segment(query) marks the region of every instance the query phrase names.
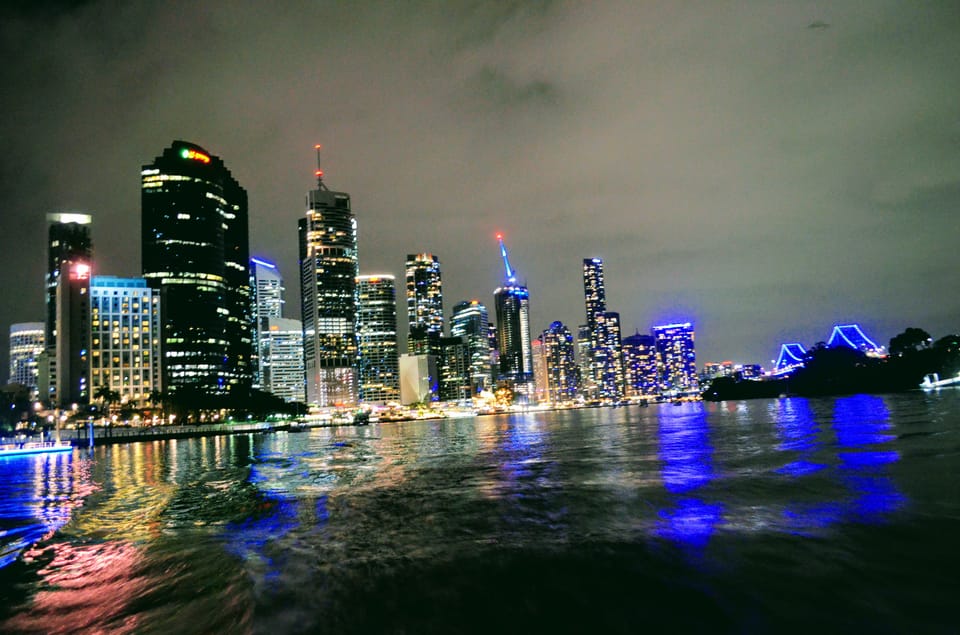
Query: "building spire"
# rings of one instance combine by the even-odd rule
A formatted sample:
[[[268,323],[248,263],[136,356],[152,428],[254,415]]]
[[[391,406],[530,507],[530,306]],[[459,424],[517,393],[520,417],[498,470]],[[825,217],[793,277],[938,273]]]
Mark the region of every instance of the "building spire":
[[[325,190],[327,189],[323,182],[323,171],[321,167],[321,153],[322,145],[316,143],[315,148],[317,156],[317,167],[315,171],[315,175],[317,179],[318,189]]]
[[[499,242],[500,249],[506,272],[506,278],[507,282],[512,283],[516,282],[516,272],[511,267],[509,262],[506,248],[504,244],[502,234],[497,233],[497,238]]]

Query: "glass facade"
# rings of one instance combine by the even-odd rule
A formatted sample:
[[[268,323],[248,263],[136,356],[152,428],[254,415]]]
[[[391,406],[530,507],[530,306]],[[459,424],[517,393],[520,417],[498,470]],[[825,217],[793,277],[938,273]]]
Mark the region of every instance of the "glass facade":
[[[405,267],[408,332],[408,354],[439,354],[439,340],[443,335],[444,322],[443,311],[442,280],[439,259],[435,255],[427,253],[407,255]]]
[[[159,291],[163,308],[161,349],[164,390],[173,393],[188,389],[206,397],[230,394],[247,394],[252,384],[254,352],[252,302],[249,266],[247,194],[220,159],[195,144],[176,140],[164,153],[142,169],[142,241],[143,275],[150,287]]]
[[[364,275],[357,278],[358,297],[359,381],[359,401],[367,403],[386,404],[390,402],[399,402],[400,392],[395,279],[393,275]]]

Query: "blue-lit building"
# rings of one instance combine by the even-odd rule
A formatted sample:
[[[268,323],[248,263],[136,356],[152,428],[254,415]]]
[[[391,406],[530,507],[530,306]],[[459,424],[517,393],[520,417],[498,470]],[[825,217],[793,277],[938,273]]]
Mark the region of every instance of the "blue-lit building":
[[[625,386],[625,396],[629,398],[654,395],[659,391],[658,370],[658,357],[655,337],[651,335],[637,333],[622,340],[622,351],[624,364]]]
[[[694,329],[692,323],[676,323],[652,327],[652,334],[656,342],[658,370],[658,382],[660,392],[670,394],[691,392],[698,390]]]
[[[517,392],[528,394],[533,388],[533,364],[531,343],[529,309],[529,293],[527,287],[517,281],[516,272],[510,267],[506,250],[501,237],[498,238],[506,271],[505,283],[494,291],[494,296],[497,325],[497,337],[499,356],[499,365],[498,380],[510,383]]]

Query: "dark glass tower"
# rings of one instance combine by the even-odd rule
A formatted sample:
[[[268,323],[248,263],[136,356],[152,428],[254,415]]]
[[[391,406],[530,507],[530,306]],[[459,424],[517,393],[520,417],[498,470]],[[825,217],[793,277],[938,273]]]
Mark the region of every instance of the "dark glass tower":
[[[331,191],[323,182],[323,172],[317,169],[317,189],[308,192],[306,217],[299,220],[299,259],[301,270],[301,292],[307,403],[323,407],[354,404],[357,400],[358,343],[357,338],[357,291],[356,280],[358,276],[357,223],[351,209],[351,199],[348,193]]]
[[[513,384],[518,392],[529,394],[532,390],[533,370],[529,315],[529,292],[525,286],[517,282],[516,272],[510,267],[502,237],[498,237],[506,271],[505,284],[495,290],[494,296],[497,326],[497,339],[499,354],[499,368],[498,379],[507,381]]]
[[[599,399],[618,400],[623,397],[623,374],[619,314],[607,311],[603,270],[603,262],[600,258],[583,259],[584,294],[587,323],[590,335],[590,369]]]
[[[162,335],[161,342],[163,385],[166,391],[175,393],[187,390],[208,398],[230,394],[245,395],[249,393],[253,371],[252,305],[250,288],[247,195],[219,158],[191,142],[175,141],[164,153],[142,169],[142,243],[143,275],[150,287],[160,290]]]
[[[459,302],[454,306],[450,324],[450,330],[451,336],[466,338],[470,353],[470,376],[471,390],[475,394],[483,390],[488,390],[492,388],[491,371],[491,361],[488,312],[485,306],[477,300]]]
[[[63,342],[58,346],[58,320],[64,325],[78,325],[67,316],[58,314],[58,307],[66,309],[73,307],[72,317],[77,318],[82,307],[69,301],[80,282],[64,278],[73,264],[87,266],[87,283],[92,259],[91,216],[77,213],[48,213],[48,263],[45,281],[46,286],[45,361],[41,365],[43,377],[38,381],[44,393],[38,396],[42,399],[51,401],[55,404],[80,401],[79,391],[79,380],[61,377],[64,371],[57,360],[74,359],[73,370],[83,368],[77,356],[82,349],[85,355],[87,346],[83,343],[89,336],[79,332],[73,334],[74,342]],[[77,384],[73,388],[60,386],[65,378],[72,384]],[[83,296],[83,300],[88,302],[88,296]],[[72,355],[64,351],[73,351]],[[68,332],[62,335],[69,337]]]

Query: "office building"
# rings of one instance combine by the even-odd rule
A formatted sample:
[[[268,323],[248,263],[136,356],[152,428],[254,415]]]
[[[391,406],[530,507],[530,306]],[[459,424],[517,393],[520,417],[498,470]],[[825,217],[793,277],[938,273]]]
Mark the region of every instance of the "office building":
[[[499,366],[498,381],[504,381],[513,385],[515,392],[529,394],[533,389],[533,369],[529,315],[529,292],[525,285],[519,283],[516,273],[510,266],[506,249],[501,236],[497,236],[506,273],[504,284],[494,291],[494,296],[497,326],[497,348],[499,352]]]
[[[695,392],[698,388],[695,347],[695,333],[691,323],[678,323],[652,327],[652,334],[656,343],[658,359],[658,380],[660,392],[668,394],[675,394]]]
[[[442,283],[439,259],[435,255],[427,253],[409,254],[405,261],[408,329],[408,354],[439,354],[439,338],[443,336],[443,328],[444,324],[443,311]]]
[[[299,220],[299,261],[301,269],[301,305],[304,334],[304,356],[307,404],[322,407],[356,404],[357,400],[357,366],[358,362],[356,281],[358,276],[357,223],[351,208],[351,196],[347,193],[330,190],[323,181],[323,171],[317,168],[317,188],[309,192],[306,198],[306,217]]]
[[[282,318],[285,299],[285,287],[277,266],[273,263],[257,258],[251,258],[250,263],[251,280],[250,285],[253,296],[253,339],[256,343],[254,365],[255,372],[253,386],[259,388],[265,386],[263,363],[264,347],[268,345],[264,332],[266,320],[270,318]]]
[[[47,215],[48,227],[48,240],[47,269],[45,279],[46,292],[45,350],[38,367],[38,382],[43,388],[40,392],[39,397],[54,404],[60,403],[57,394],[58,377],[57,361],[57,290],[61,275],[66,269],[66,263],[83,263],[88,265],[92,263],[91,215],[78,213],[53,213]]]
[[[471,384],[470,348],[466,337],[460,336],[440,337],[440,355],[438,361],[438,368],[440,376],[439,397],[441,401],[465,401],[471,399],[473,395]]]
[[[37,394],[38,387],[38,362],[45,349],[45,324],[41,322],[16,323],[10,326],[9,339],[9,370],[8,383],[25,385],[33,395]]]
[[[484,305],[476,300],[459,302],[454,306],[450,323],[450,336],[466,338],[470,357],[470,375],[471,393],[476,394],[483,390],[488,390],[492,387],[491,364],[491,358],[488,311]]]
[[[53,359],[56,366],[56,383],[54,403],[63,408],[71,408],[88,404],[91,396],[90,377],[90,301],[89,297],[91,270],[89,262],[77,259],[61,262],[62,270],[57,280],[56,295],[56,342]]]
[[[145,279],[139,278],[130,279],[104,276],[93,276],[90,286],[90,321],[91,327],[90,360],[91,396],[95,398],[99,389],[103,387],[118,394],[121,402],[141,407],[148,406],[153,392],[162,392],[160,345],[161,337],[161,312],[159,292],[149,287]]]
[[[397,333],[397,321],[395,279],[393,275],[380,274],[376,275],[362,275],[357,278],[358,298],[358,332],[359,352],[358,381],[359,401],[383,405],[400,400],[400,380]]]
[[[586,400],[597,400],[597,388],[593,373],[592,357],[591,353],[592,347],[592,333],[588,325],[579,325],[575,345],[576,356],[580,379],[579,390],[579,394]]]
[[[215,406],[218,397],[248,394],[253,381],[254,340],[249,264],[247,194],[220,159],[194,143],[176,141],[151,163],[142,167],[142,270],[148,286],[159,292],[162,309],[161,367],[164,391],[174,394],[186,390]]]
[[[260,334],[261,352],[262,389],[288,402],[305,403],[305,380],[303,354],[303,331],[301,321],[279,317],[267,317],[261,324]]]

